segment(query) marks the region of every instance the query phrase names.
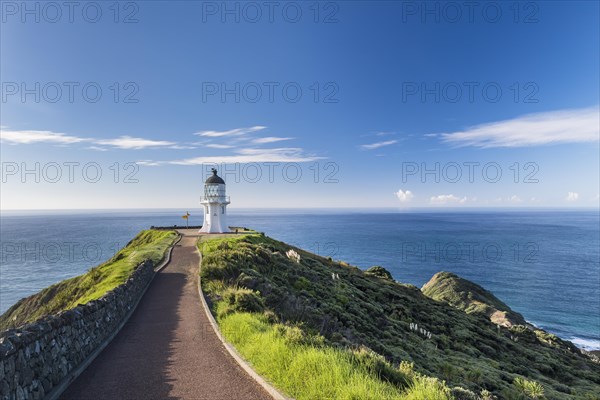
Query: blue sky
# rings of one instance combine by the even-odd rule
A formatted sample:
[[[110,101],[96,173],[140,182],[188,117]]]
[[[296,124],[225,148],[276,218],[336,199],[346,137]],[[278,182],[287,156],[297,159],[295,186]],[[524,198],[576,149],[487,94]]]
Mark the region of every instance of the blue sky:
[[[233,207],[396,207],[402,208],[535,207],[599,207],[599,6],[597,2],[475,2],[472,9],[462,3],[428,2],[248,2],[137,1],[125,2],[79,2],[71,9],[39,2],[2,2],[1,47],[2,209],[109,208],[197,208],[202,184],[214,162],[227,182]]]

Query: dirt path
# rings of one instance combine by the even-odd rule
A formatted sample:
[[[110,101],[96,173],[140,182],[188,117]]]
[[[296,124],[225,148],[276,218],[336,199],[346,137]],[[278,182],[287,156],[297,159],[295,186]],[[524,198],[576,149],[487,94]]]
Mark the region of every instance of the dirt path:
[[[157,274],[133,315],[116,337],[80,376],[70,386],[60,398],[72,400],[93,400],[202,399],[220,400],[271,399],[269,395],[238,366],[222,345],[213,331],[201,305],[197,289],[199,256],[195,247],[198,236],[186,229],[182,239],[173,251],[170,264]]]

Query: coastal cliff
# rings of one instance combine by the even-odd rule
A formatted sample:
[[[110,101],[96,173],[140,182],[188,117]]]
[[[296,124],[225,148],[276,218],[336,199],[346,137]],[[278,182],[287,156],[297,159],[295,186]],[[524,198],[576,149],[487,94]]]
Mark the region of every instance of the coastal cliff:
[[[301,342],[317,348],[349,351],[357,369],[371,371],[380,381],[393,386],[397,392],[382,390],[381,398],[500,399],[537,398],[558,399],[600,399],[600,366],[570,343],[546,332],[526,326],[524,318],[480,286],[449,273],[439,273],[421,290],[415,286],[394,281],[388,271],[378,266],[365,271],[347,264],[322,257],[259,234],[225,238],[204,238],[199,247],[203,254],[202,271],[203,289],[213,304],[213,310],[222,326],[231,331],[229,339],[276,384],[280,375],[294,375],[281,364],[265,362],[270,356],[267,342],[258,350],[246,340],[260,341],[260,334],[253,330],[260,325],[262,333],[274,328],[270,341],[282,331],[284,340],[292,329]],[[415,395],[415,384],[414,375],[437,379],[435,395],[422,397]],[[303,375],[301,384],[296,385],[287,378],[279,383],[293,397],[305,398],[308,375]],[[245,326],[244,334],[236,334],[236,326]],[[341,396],[340,392],[331,392],[331,396]]]
[[[124,283],[144,260],[150,260],[155,266],[165,256],[165,252],[172,244],[178,235],[173,231],[146,230],[141,232],[111,258],[105,262],[91,269],[84,274],[65,280],[41,290],[37,293],[20,300],[0,316],[0,330],[18,327],[35,321],[45,316],[72,309],[81,304],[85,304],[101,297],[106,293]]]

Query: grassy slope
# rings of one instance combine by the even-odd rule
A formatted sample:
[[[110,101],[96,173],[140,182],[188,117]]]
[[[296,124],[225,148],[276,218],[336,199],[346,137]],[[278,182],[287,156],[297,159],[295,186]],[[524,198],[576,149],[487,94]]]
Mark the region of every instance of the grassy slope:
[[[365,386],[371,378],[397,387],[391,397],[414,398],[433,388],[434,393],[420,398],[445,398],[444,389],[435,381],[428,381],[417,374],[429,375],[445,380],[449,386],[460,386],[477,393],[487,389],[500,398],[511,399],[522,398],[524,390],[519,377],[541,383],[547,399],[600,398],[600,367],[547,334],[536,334],[520,326],[509,329],[496,327],[484,314],[469,314],[448,305],[428,298],[417,288],[367,273],[343,263],[334,262],[260,235],[249,235],[242,237],[220,238],[201,243],[203,288],[214,301],[218,320],[229,330],[224,333],[264,373],[291,394],[304,393],[301,382],[309,382],[308,376],[318,377],[326,372],[311,370],[302,372],[300,380],[291,383],[275,379],[280,368],[291,368],[295,357],[280,362],[276,355],[260,368],[260,362],[272,348],[268,344],[282,341],[292,347],[286,352],[293,352],[297,343],[287,338],[287,328],[296,327],[304,338],[299,343],[309,350],[316,348],[343,351],[339,357],[355,360],[356,348],[366,353],[384,355],[386,362],[382,365],[369,355],[366,365],[380,365],[363,378]],[[300,262],[295,261],[285,254],[293,248],[300,256]],[[411,384],[428,386],[410,394],[406,387]],[[417,379],[406,363],[414,363]],[[245,326],[243,335],[238,335],[240,326]],[[259,339],[262,334],[272,339]],[[358,362],[359,370],[366,364]],[[315,347],[314,341],[323,343]]]
[[[35,320],[45,315],[54,314],[77,306],[99,298],[106,293],[126,281],[135,268],[145,259],[150,259],[156,266],[163,258],[166,251],[178,236],[175,231],[161,231],[147,230],[141,232],[112,258],[104,263],[91,269],[85,274],[60,282],[18,302],[0,317],[0,329],[16,327]]]

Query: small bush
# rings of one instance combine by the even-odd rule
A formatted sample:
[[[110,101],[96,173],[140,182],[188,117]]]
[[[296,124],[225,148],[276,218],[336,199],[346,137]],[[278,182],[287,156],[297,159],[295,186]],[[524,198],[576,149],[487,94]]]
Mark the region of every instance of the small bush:
[[[409,388],[405,393],[404,400],[453,400],[449,389],[444,382],[432,377],[416,376]]]
[[[307,290],[311,287],[311,283],[307,278],[303,277],[299,277],[294,283],[294,288],[297,290]]]
[[[479,400],[478,396],[476,394],[469,390],[461,387],[455,387],[451,389],[451,394],[454,399],[455,400]]]
[[[415,374],[414,369],[414,363],[410,363],[407,361],[402,361],[399,365],[398,367],[399,371],[407,376],[412,378]]]
[[[222,294],[222,302],[219,303],[217,313],[220,318],[235,312],[264,312],[264,304],[259,294],[249,289],[233,287],[228,287]]]
[[[480,393],[480,400],[494,400],[497,398],[492,393],[485,389],[483,389]]]
[[[468,371],[466,376],[467,380],[475,384],[480,384],[482,380],[483,376],[482,370],[478,368],[474,368],[474,369]]]
[[[527,399],[544,399],[544,388],[541,384],[537,382],[532,380],[530,381],[525,379],[521,377],[516,377],[513,384],[522,395],[526,396]]]

